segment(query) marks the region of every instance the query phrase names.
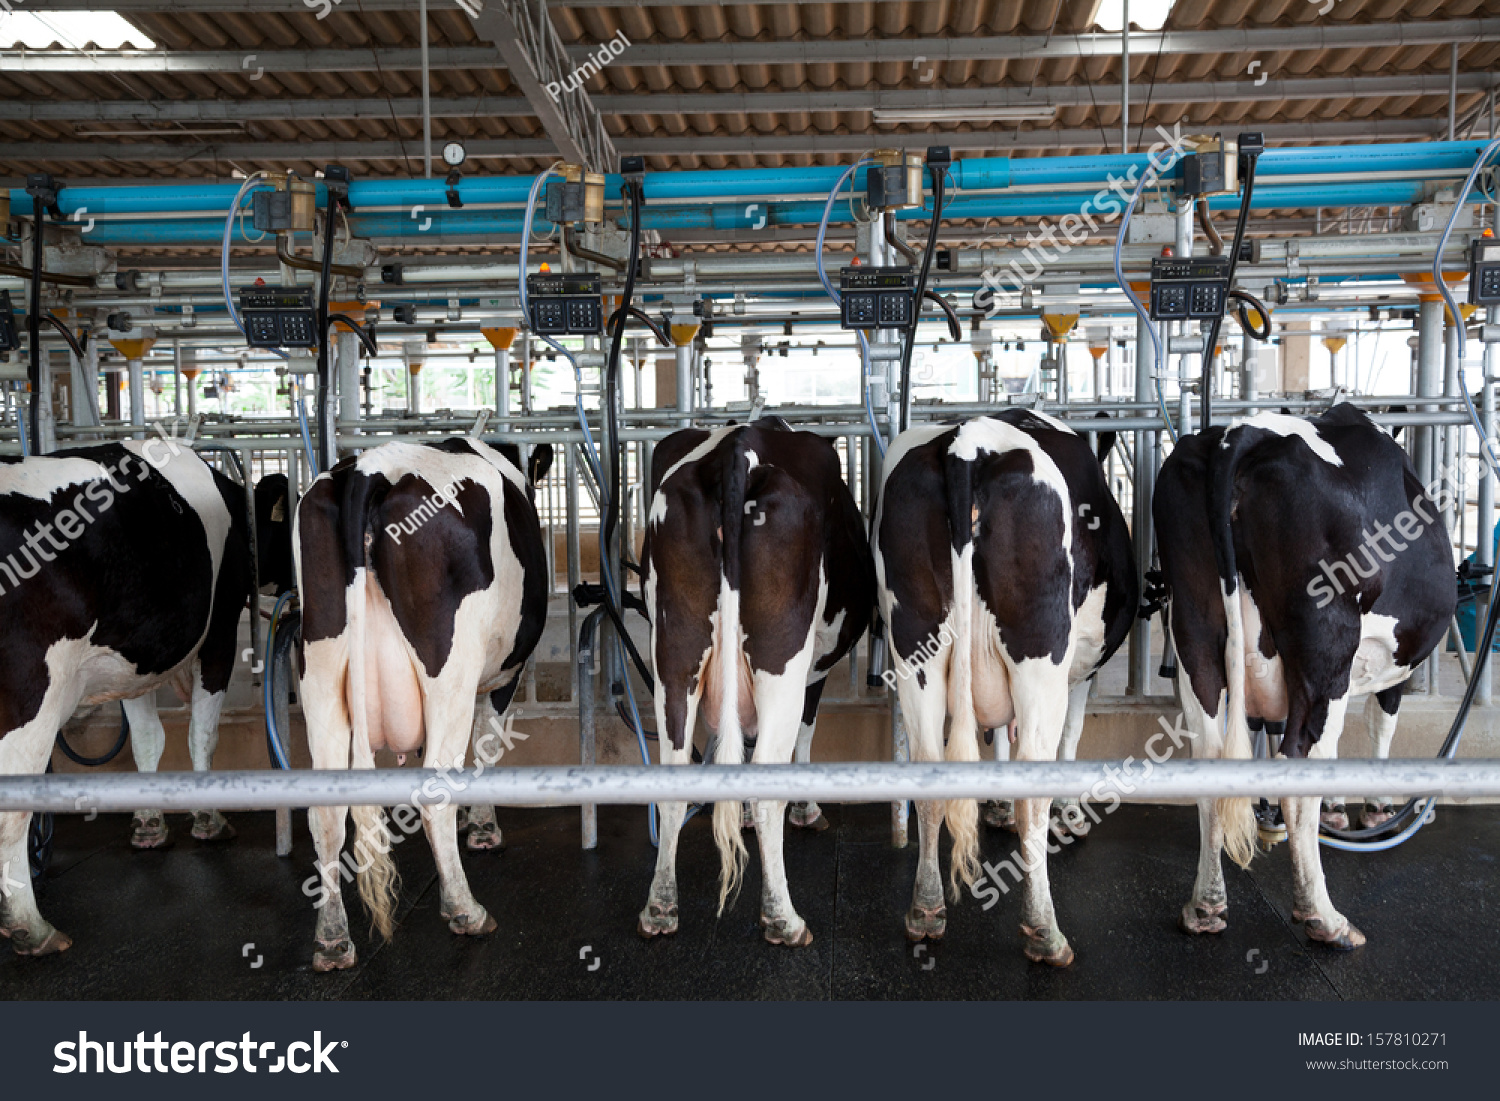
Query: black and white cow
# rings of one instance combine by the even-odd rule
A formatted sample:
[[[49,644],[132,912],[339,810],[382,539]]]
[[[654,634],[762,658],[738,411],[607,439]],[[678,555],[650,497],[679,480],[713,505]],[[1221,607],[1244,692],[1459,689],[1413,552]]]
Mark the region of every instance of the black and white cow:
[[[842,477],[838,456],[828,439],[791,429],[776,418],[763,418],[748,425],[678,431],[657,445],[653,461],[652,494],[643,558],[643,585],[652,631],[655,712],[662,764],[688,763],[699,709],[716,736],[705,758],[717,764],[742,764],[747,738],[754,741],[754,763],[806,761],[826,674],[866,631],[873,605],[873,571],[863,518]],[[761,919],[767,941],[793,946],[810,945],[813,935],[791,903],[782,858],[784,801],[762,801],[754,809],[763,875]],[[677,932],[679,916],[675,853],[686,804],[663,803],[656,871],[638,929],[646,937]],[[747,858],[739,803],[718,803],[714,811],[714,833],[721,857],[720,909],[737,887]],[[818,822],[817,806],[800,807],[799,825]]]
[[[1456,599],[1451,544],[1442,519],[1399,445],[1350,404],[1340,404],[1313,420],[1268,413],[1183,438],[1162,467],[1153,505],[1162,569],[1170,591],[1170,618],[1179,662],[1178,693],[1195,756],[1245,758],[1253,755],[1247,719],[1286,722],[1279,751],[1287,757],[1334,758],[1350,696],[1371,692],[1379,706],[1371,712],[1387,749],[1406,679],[1440,642],[1453,614]],[[1192,898],[1182,911],[1181,926],[1191,934],[1223,931],[1227,907],[1219,849],[1244,866],[1251,858],[1256,827],[1248,799],[1199,800],[1200,860]],[[1282,799],[1293,864],[1294,914],[1312,938],[1346,950],[1362,944],[1365,937],[1332,906],[1324,879],[1317,840],[1319,799]]]
[[[1031,411],[1008,410],[953,426],[924,426],[899,435],[887,454],[872,535],[879,590],[913,761],[943,760],[945,717],[953,716],[945,747],[948,761],[978,760],[978,728],[1014,725],[1017,760],[1055,760],[1061,744],[1071,756],[1081,733],[1090,678],[1126,638],[1138,604],[1138,585],[1129,531],[1088,442],[1051,417]],[[947,918],[938,860],[939,832],[945,818],[953,839],[952,884],[974,884],[978,873],[977,806],[971,801],[918,802],[920,861],[906,931],[911,940],[943,937]],[[1063,967],[1074,954],[1056,923],[1045,862],[1050,800],[1026,798],[1015,803],[1026,878],[1022,927],[1028,957]]]
[[[432,445],[395,441],[343,461],[314,481],[298,505],[294,535],[296,570],[303,611],[302,696],[314,768],[372,768],[375,753],[385,747],[402,756],[424,747],[427,767],[462,768],[479,700],[504,715],[520,682],[524,664],[542,635],[550,586],[545,551],[531,488],[551,467],[551,446],[535,447],[527,480],[514,447],[497,450],[473,439],[452,439]],[[340,862],[349,807],[324,807],[309,811],[322,876],[314,967],[323,972],[356,963],[340,888]],[[479,935],[497,927],[469,890],[457,850],[455,802],[422,807],[420,818],[432,846],[440,877],[441,911],[454,933]],[[390,937],[397,884],[381,808],[354,807],[359,892],[380,934]]]
[[[166,740],[155,702],[155,689],[169,683],[191,707],[190,750],[195,770],[209,769],[225,692],[235,666],[238,621],[251,592],[250,546],[243,490],[175,441],[163,438],[77,449],[0,465],[0,774],[41,774],[47,765],[59,727],[80,706],[122,699],[130,725],[134,755],[141,772],[155,770]],[[36,906],[26,862],[27,813],[0,813],[0,862],[9,872],[0,895],[0,930],[20,955],[40,955],[65,950],[72,940],[45,922]],[[161,811],[136,811],[133,844],[156,847],[168,839]],[[233,835],[218,812],[196,812],[193,836],[211,840]]]

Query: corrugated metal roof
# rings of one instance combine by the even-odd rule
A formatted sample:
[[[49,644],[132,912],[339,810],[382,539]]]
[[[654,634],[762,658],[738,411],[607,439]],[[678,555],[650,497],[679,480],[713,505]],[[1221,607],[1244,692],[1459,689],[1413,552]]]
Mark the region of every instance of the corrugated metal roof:
[[[749,5],[551,7],[551,19],[564,43],[594,45],[623,32],[633,45],[681,49],[681,64],[630,64],[630,51],[587,81],[592,95],[640,97],[641,111],[606,115],[605,122],[620,152],[643,138],[711,139],[841,135],[844,146],[824,152],[684,152],[647,158],[653,168],[721,168],[847,162],[850,142],[871,134],[873,143],[920,146],[975,129],[968,123],[938,127],[876,126],[869,110],[651,112],[653,95],[1028,89],[1042,103],[1050,89],[1111,88],[1110,96],[1059,107],[1054,121],[984,126],[989,133],[1072,131],[1079,141],[1057,152],[1119,152],[1120,57],[1068,57],[1076,33],[1089,30],[1098,0],[940,0],[933,2],[792,3]],[[1131,57],[1132,115],[1146,127],[1183,120],[1202,130],[1340,121],[1357,125],[1418,120],[1433,136],[1445,131],[1450,46],[1401,44],[1400,24],[1492,16],[1500,12],[1492,0],[1338,0],[1325,15],[1308,0],[1178,0],[1166,28],[1179,31],[1282,27],[1320,29],[1388,26],[1391,38],[1382,44],[1285,51],[1136,54]],[[46,170],[64,177],[226,177],[239,163],[213,157],[216,143],[402,142],[405,156],[343,159],[361,176],[401,176],[420,172],[420,118],[231,119],[218,123],[0,121],[6,142],[89,142],[88,160],[8,160],[0,142],[0,175]],[[0,72],[0,102],[159,104],[184,101],[264,104],[267,100],[410,99],[421,95],[418,71],[254,73],[250,68],[212,72]],[[360,0],[344,0],[321,21],[312,11],[132,14],[128,17],[167,52],[302,50],[418,47],[419,28],[415,11],[362,11]],[[909,43],[912,60],[940,43],[1017,35],[1050,36],[1047,48],[1022,58],[944,61],[870,60],[694,63],[693,47],[711,43],[810,44],[891,41]],[[1262,74],[1274,80],[1367,77],[1425,77],[1444,86],[1421,92],[1291,99],[1159,102],[1173,84],[1210,81],[1254,82]],[[481,103],[473,116],[435,118],[433,139],[546,139],[538,119],[487,112]],[[435,70],[430,93],[440,99],[518,96],[509,74],[503,66]],[[428,25],[433,49],[485,46],[462,11],[432,11]],[[1500,59],[1500,42],[1471,40],[1457,44],[1461,74],[1490,74]],[[168,143],[182,154],[149,161],[111,159],[110,131],[131,131],[119,143]],[[480,171],[534,171],[544,160],[486,161]],[[1482,105],[1486,93],[1466,86],[1458,101],[1460,117]],[[279,160],[254,167],[313,167],[313,162]],[[1357,128],[1336,140],[1361,140]]]

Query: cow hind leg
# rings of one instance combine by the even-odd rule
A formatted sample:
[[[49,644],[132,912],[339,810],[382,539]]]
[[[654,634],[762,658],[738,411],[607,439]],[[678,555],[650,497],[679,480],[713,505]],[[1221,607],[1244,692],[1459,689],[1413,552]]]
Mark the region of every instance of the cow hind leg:
[[[72,939],[52,926],[42,917],[35,900],[27,849],[31,812],[0,812],[0,937],[7,938],[18,956],[41,956],[65,951],[72,945]],[[0,736],[0,775],[37,775],[44,772],[53,747],[61,717],[72,712],[78,698],[63,691],[54,683],[47,691],[39,714],[29,724]]]
[[[912,904],[905,918],[906,936],[913,942],[942,939],[946,930],[946,911],[939,858],[939,843],[946,807],[945,801],[920,801],[916,802],[919,840],[919,859]],[[947,667],[947,653],[934,656],[918,674],[899,681],[898,692],[902,714],[908,730],[912,762],[942,761],[944,757],[944,723],[947,707],[947,679],[932,672]]]
[[[1340,950],[1351,950],[1365,943],[1365,936],[1335,909],[1328,894],[1322,866],[1318,838],[1318,809],[1320,800],[1315,796],[1282,799],[1290,845],[1293,877],[1293,918],[1303,923],[1309,938]],[[1337,755],[1337,736],[1343,727],[1347,696],[1329,702],[1321,736],[1310,748],[1309,757],[1315,759],[1335,759]]]
[[[982,816],[984,823],[991,828],[1002,829],[1012,833],[1016,832],[1014,801],[1008,800],[989,800],[984,804]],[[1013,725],[1002,726],[991,731],[993,741],[994,759],[997,763],[1009,760],[1009,749],[1012,738]]]
[[[793,906],[786,877],[783,848],[783,830],[787,803],[773,800],[754,803],[762,870],[762,898],[760,919],[767,941],[800,948],[812,944],[812,933]],[[811,654],[803,660],[793,659],[781,675],[757,674],[755,690],[758,736],[752,761],[759,764],[784,764],[790,762],[805,724],[798,721],[804,717],[805,677]]]
[[[138,771],[143,773],[156,772],[165,746],[165,732],[159,715],[154,690],[141,697],[123,701],[123,708],[130,727],[131,748]],[[137,850],[163,849],[169,845],[170,833],[164,813],[158,809],[138,809],[133,812],[131,844]]]
[[[1068,698],[1068,708],[1059,751],[1059,760],[1075,761],[1085,721],[1088,699],[1092,677],[1070,686]],[[1075,797],[1060,797],[1053,799],[1051,813],[1057,824],[1052,828],[1058,831],[1064,831],[1075,838],[1086,838],[1092,823],[1082,809],[1081,800]]]
[[[219,738],[218,725],[228,687],[215,690],[204,684],[204,676],[195,677],[189,735],[189,748],[194,771],[210,771]],[[237,835],[233,827],[217,810],[195,810],[193,814],[192,836],[199,841],[210,842],[229,841]]]
[[[817,681],[806,686],[800,724],[796,739],[794,760],[798,763],[810,763],[810,749],[815,732],[816,712],[827,677],[820,677]],[[792,802],[789,806],[788,818],[792,826],[817,831],[827,829],[829,824],[815,801]]]
[[[1021,841],[1021,860],[1025,873],[1021,931],[1026,941],[1025,954],[1031,960],[1063,968],[1073,962],[1074,952],[1057,924],[1050,886],[1047,864],[1051,801],[1042,797],[1016,800],[1017,825]],[[1017,716],[1017,760],[1055,761],[1067,719],[1068,688],[1065,668],[1052,665],[1046,658],[1031,659],[1012,673],[1011,681]]]
[[[435,858],[439,877],[440,911],[453,933],[460,935],[483,935],[494,931],[498,924],[473,895],[463,869],[457,841],[457,806],[450,801],[422,807],[422,821]],[[435,767],[463,768],[472,730],[474,690],[473,685],[432,684],[424,693],[424,719],[428,736],[426,759]]]
[[[1224,824],[1219,813],[1219,801],[1211,798],[1197,799],[1200,837],[1199,857],[1192,897],[1182,910],[1179,919],[1179,927],[1188,934],[1218,934],[1227,927],[1227,895],[1221,859],[1225,835]],[[1192,757],[1202,759],[1216,759],[1224,756],[1224,737],[1220,719],[1210,715],[1190,690],[1188,677],[1179,676],[1179,690],[1183,711],[1182,721],[1189,735]]]
[[[682,802],[659,803],[659,841],[655,869],[646,904],[638,918],[638,931],[644,937],[676,934],[680,917],[676,865],[679,834],[686,817],[687,804]],[[663,676],[658,662],[657,684],[654,701],[656,724],[660,733],[659,752],[661,765],[681,766],[690,764],[699,696],[689,688],[687,678]]]
[[[352,941],[342,894],[343,881],[352,878],[352,870],[345,866],[343,853],[349,812],[348,806],[309,807],[309,822],[317,857],[317,875],[306,885],[317,910],[316,936],[313,964],[314,971],[323,972],[351,968],[357,961],[357,952]],[[306,670],[302,679],[302,695],[313,769],[350,769],[352,731],[344,700],[344,642],[340,639],[316,641],[305,646]]]
[[[519,671],[515,680],[507,687],[494,694],[501,696],[504,705],[497,708],[489,694],[479,696],[476,703],[471,734],[471,743],[475,757],[489,768],[499,761],[493,751],[504,747],[498,744],[500,720],[521,679]],[[499,851],[503,846],[503,839],[493,805],[474,805],[459,808],[456,818],[456,829],[465,835],[465,847],[470,851]]]
[[[1367,704],[1367,724],[1374,754],[1377,759],[1388,759],[1398,720],[1404,684],[1370,695]],[[1363,805],[1361,826],[1368,828],[1383,826],[1393,818],[1400,804],[1399,800],[1392,796],[1366,797]]]

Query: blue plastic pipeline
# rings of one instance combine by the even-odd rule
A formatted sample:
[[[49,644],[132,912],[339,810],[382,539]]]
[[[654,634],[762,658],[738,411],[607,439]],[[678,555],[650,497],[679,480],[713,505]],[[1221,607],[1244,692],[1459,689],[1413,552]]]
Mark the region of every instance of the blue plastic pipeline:
[[[1471,141],[1276,148],[1264,152],[1259,171],[1268,177],[1332,172],[1357,176],[1381,172],[1454,173],[1470,165],[1483,143]],[[839,174],[839,168],[789,167],[766,169],[648,173],[644,180],[644,193],[651,201],[744,198],[746,204],[776,196],[825,193]],[[975,158],[955,162],[949,176],[961,191],[1000,190],[1013,186],[1039,186],[1103,182],[1111,171],[1126,173],[1132,163],[1144,169],[1146,154],[1127,156],[1036,157],[1013,160],[1007,157]],[[63,188],[58,201],[66,215],[85,207],[93,213],[149,213],[223,210],[238,185],[186,183]],[[420,180],[354,180],[349,198],[356,211],[363,206],[412,206],[420,204],[447,210],[447,187],[443,179]],[[464,203],[524,203],[531,180],[524,176],[467,177],[457,186]],[[12,212],[29,216],[32,200],[22,189],[11,190]],[[620,177],[606,177],[607,194],[617,194]],[[324,201],[319,184],[319,204]]]
[[[441,206],[422,210],[417,218],[397,213],[352,214],[350,225],[358,236],[441,242],[461,238],[518,236],[525,216],[520,210],[464,211]],[[761,202],[650,207],[643,212],[642,227],[667,232],[690,230],[754,230],[771,227],[816,225],[822,218],[824,201]],[[1267,185],[1256,189],[1252,206],[1257,210],[1409,204],[1422,198],[1424,187],[1419,181],[1378,181],[1365,183],[1301,185]],[[957,195],[944,209],[952,218],[1039,217],[1059,218],[1076,213],[1095,192],[1071,192],[1055,194]],[[203,244],[219,242],[221,226],[208,218],[97,223],[88,235],[89,242],[106,245]],[[1110,192],[1090,209],[1095,215],[1116,215],[1128,194],[1123,183],[1118,191]],[[901,220],[929,218],[930,210],[925,207],[896,212]],[[852,220],[847,208],[829,211],[829,223],[847,224]],[[1210,206],[1217,209],[1234,209],[1235,195],[1211,198]],[[247,243],[237,218],[230,241]],[[550,232],[550,223],[533,219],[536,228]]]

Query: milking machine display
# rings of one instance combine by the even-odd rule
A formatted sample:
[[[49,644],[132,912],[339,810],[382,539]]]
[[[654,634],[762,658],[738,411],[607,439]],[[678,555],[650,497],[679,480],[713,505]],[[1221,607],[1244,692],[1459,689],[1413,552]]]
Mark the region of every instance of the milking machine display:
[[[1443,141],[1306,142],[1262,121],[1117,135],[1115,152],[1002,154],[922,123],[775,166],[675,168],[647,139],[590,130],[554,161],[453,132],[445,177],[378,173],[349,141],[328,161],[224,159],[233,181],[32,172],[0,191],[0,633],[0,861],[0,970],[38,999],[109,936],[172,944],[166,915],[110,932],[93,919],[91,865],[115,885],[148,873],[177,910],[246,904],[263,924],[220,989],[101,961],[96,997],[315,997],[348,970],[376,997],[701,997],[669,980],[674,939],[707,957],[796,949],[777,960],[826,959],[831,987],[767,980],[771,997],[1053,997],[1023,984],[1068,967],[1094,997],[1182,997],[1132,952],[1194,954],[1199,997],[1310,1000],[1327,956],[1438,924],[1456,942],[1473,930],[1418,886],[1434,861],[1485,854],[1500,830],[1495,698],[1496,383],[1500,381],[1500,155],[1489,83],[1489,138],[1480,111]],[[422,945],[438,914],[474,972],[418,989],[390,962]],[[1370,954],[1357,998],[1444,997],[1419,964]],[[1254,990],[1217,977],[1245,964],[1245,946],[1298,966]],[[1500,957],[1481,944],[1464,997],[1495,996]],[[983,945],[984,971],[959,979],[941,953],[952,940]],[[571,973],[527,956],[541,932],[564,939]],[[579,109],[576,88],[543,114],[551,127]],[[755,997],[758,979],[725,979],[724,997]],[[22,960],[63,953],[50,981]]]

